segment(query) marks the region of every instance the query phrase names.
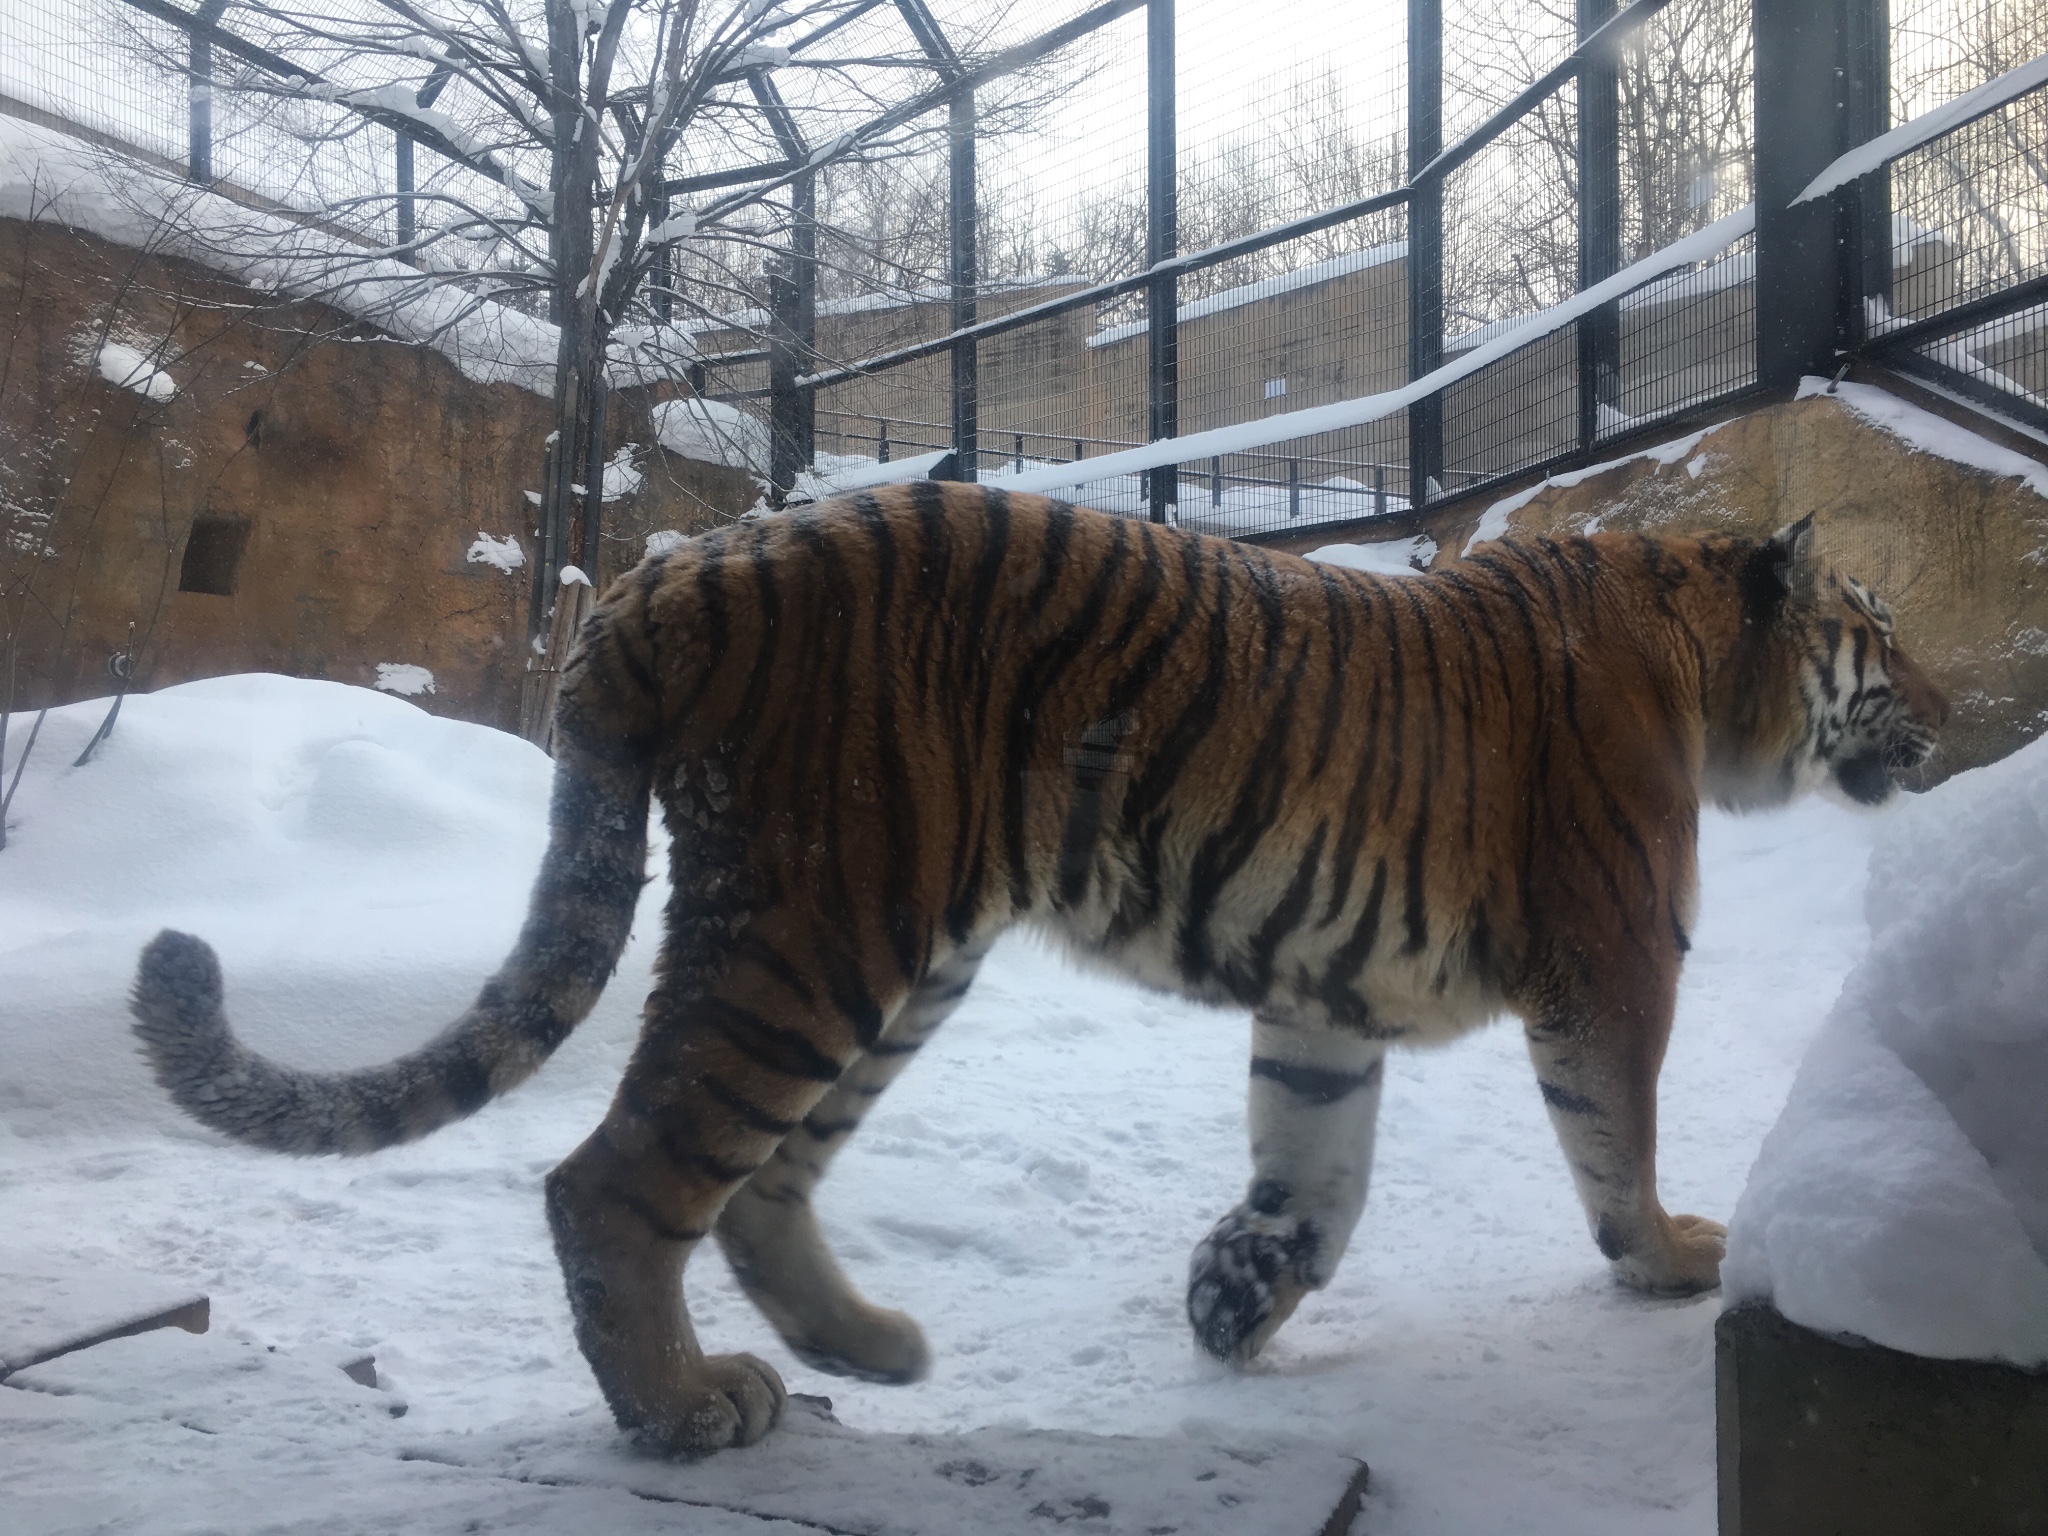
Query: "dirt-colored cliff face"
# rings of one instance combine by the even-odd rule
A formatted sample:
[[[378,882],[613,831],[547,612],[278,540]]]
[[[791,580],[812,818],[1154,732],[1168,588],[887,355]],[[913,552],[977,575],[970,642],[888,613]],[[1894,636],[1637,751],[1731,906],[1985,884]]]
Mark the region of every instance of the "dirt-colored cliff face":
[[[530,566],[508,570],[470,555],[482,535],[529,561],[549,401],[512,385],[474,383],[436,351],[379,338],[319,305],[274,302],[188,264],[128,250],[53,226],[0,219],[0,694],[6,689],[6,634],[17,636],[16,709],[109,692],[104,665],[135,625],[135,687],[145,690],[201,676],[260,669],[375,686],[381,665],[425,669],[434,690],[413,695],[426,709],[505,727],[516,719]],[[607,507],[604,577],[637,561],[645,532],[664,527],[689,532],[731,518],[759,494],[745,476],[636,447],[640,489]],[[644,403],[622,395],[612,409],[613,444],[650,443]]]
[[[2048,728],[2048,499],[2011,473],[1993,473],[1921,449],[1824,395],[1758,410],[1709,432],[1688,450],[1634,458],[1566,485],[1548,484],[1507,515],[1509,533],[1556,534],[1589,530],[1765,534],[1810,512],[1822,553],[1887,599],[1896,612],[1900,642],[1949,695],[1955,711],[1926,782],[2000,758]],[[1464,508],[1434,531],[1448,561],[1464,548],[1485,509],[1484,503]]]

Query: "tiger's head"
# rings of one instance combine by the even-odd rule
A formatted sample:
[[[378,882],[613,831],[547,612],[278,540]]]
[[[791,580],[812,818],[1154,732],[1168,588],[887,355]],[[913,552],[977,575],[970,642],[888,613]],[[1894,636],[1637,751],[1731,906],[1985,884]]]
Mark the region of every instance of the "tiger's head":
[[[1928,760],[1950,709],[1945,697],[1895,643],[1893,614],[1878,596],[1816,555],[1810,515],[1742,551],[1738,577],[1742,627],[1720,702],[1721,730],[1710,732],[1707,790],[1722,805],[1739,810],[1778,804],[1807,789],[1830,789],[1858,804],[1876,806],[1890,798],[1900,778]]]

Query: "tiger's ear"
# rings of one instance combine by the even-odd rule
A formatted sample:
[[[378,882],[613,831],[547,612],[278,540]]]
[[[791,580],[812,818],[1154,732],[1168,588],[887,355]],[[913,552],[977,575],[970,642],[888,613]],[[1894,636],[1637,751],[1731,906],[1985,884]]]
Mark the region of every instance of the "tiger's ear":
[[[1754,618],[1768,618],[1787,596],[1811,594],[1816,576],[1813,517],[1812,513],[1782,528],[1755,549],[1744,566],[1742,582],[1746,611]]]

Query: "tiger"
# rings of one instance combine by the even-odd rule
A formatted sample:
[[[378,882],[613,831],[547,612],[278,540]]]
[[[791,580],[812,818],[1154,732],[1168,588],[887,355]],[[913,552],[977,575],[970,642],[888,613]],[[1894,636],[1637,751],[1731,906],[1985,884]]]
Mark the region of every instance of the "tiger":
[[[1765,538],[1600,535],[1487,542],[1425,574],[1379,576],[1022,494],[927,480],[790,510],[706,533],[647,559],[610,585],[585,622],[560,679],[549,839],[518,940],[466,1013],[416,1052],[359,1072],[302,1072],[248,1051],[225,1021],[219,961],[202,939],[165,930],[141,953],[132,1022],[157,1079],[182,1109],[227,1137],[287,1153],[359,1155],[429,1134],[527,1079],[591,1010],[622,954],[647,872],[650,800],[662,809],[672,864],[663,938],[639,1039],[601,1125],[545,1178],[545,1206],[577,1341],[620,1428],[673,1455],[695,1456],[761,1439],[788,1401],[778,1371],[752,1354],[705,1354],[686,1308],[684,1269],[707,1236],[796,1357],[819,1370],[893,1383],[922,1377],[930,1352],[915,1320],[865,1299],[835,1262],[811,1203],[820,1178],[875,1102],[963,998],[996,937],[1020,923],[1144,986],[1250,1012],[1248,1189],[1192,1251],[1185,1307],[1198,1346],[1224,1362],[1248,1362],[1341,1261],[1366,1203],[1386,1052],[1444,1041],[1508,1012],[1518,1019],[1596,1248],[1622,1282],[1657,1296],[1715,1287],[1726,1229],[1660,1205],[1655,1172],[1655,1088],[1695,914],[1700,805],[1754,810],[1820,787],[1874,806],[1931,753],[1948,704],[1898,646],[1883,601],[1817,557],[1810,517]]]

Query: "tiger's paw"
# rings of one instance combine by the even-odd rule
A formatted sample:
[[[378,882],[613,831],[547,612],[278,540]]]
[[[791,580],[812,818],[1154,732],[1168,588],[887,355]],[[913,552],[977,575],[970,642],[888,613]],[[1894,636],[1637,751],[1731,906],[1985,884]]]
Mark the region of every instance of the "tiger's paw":
[[[1664,1218],[1658,1235],[1662,1240],[1642,1253],[1628,1252],[1615,1262],[1616,1273],[1628,1284],[1651,1295],[1671,1297],[1694,1295],[1720,1286],[1720,1266],[1726,1250],[1726,1227],[1704,1217],[1683,1214]]]
[[[666,1455],[691,1458],[758,1442],[780,1421],[788,1396],[778,1373],[764,1361],[747,1353],[706,1357],[688,1369],[660,1401],[615,1408],[622,1427],[634,1431],[641,1442]]]
[[[922,1380],[929,1371],[930,1351],[917,1321],[902,1312],[864,1305],[853,1324],[840,1327],[829,1340],[818,1336],[799,1337],[785,1334],[785,1342],[807,1366],[828,1374],[886,1384],[902,1384]]]
[[[1320,1279],[1313,1266],[1322,1246],[1321,1229],[1313,1220],[1266,1214],[1242,1205],[1224,1217],[1191,1254],[1187,1303],[1189,1319],[1201,1348],[1221,1361],[1241,1365],[1250,1361]]]

